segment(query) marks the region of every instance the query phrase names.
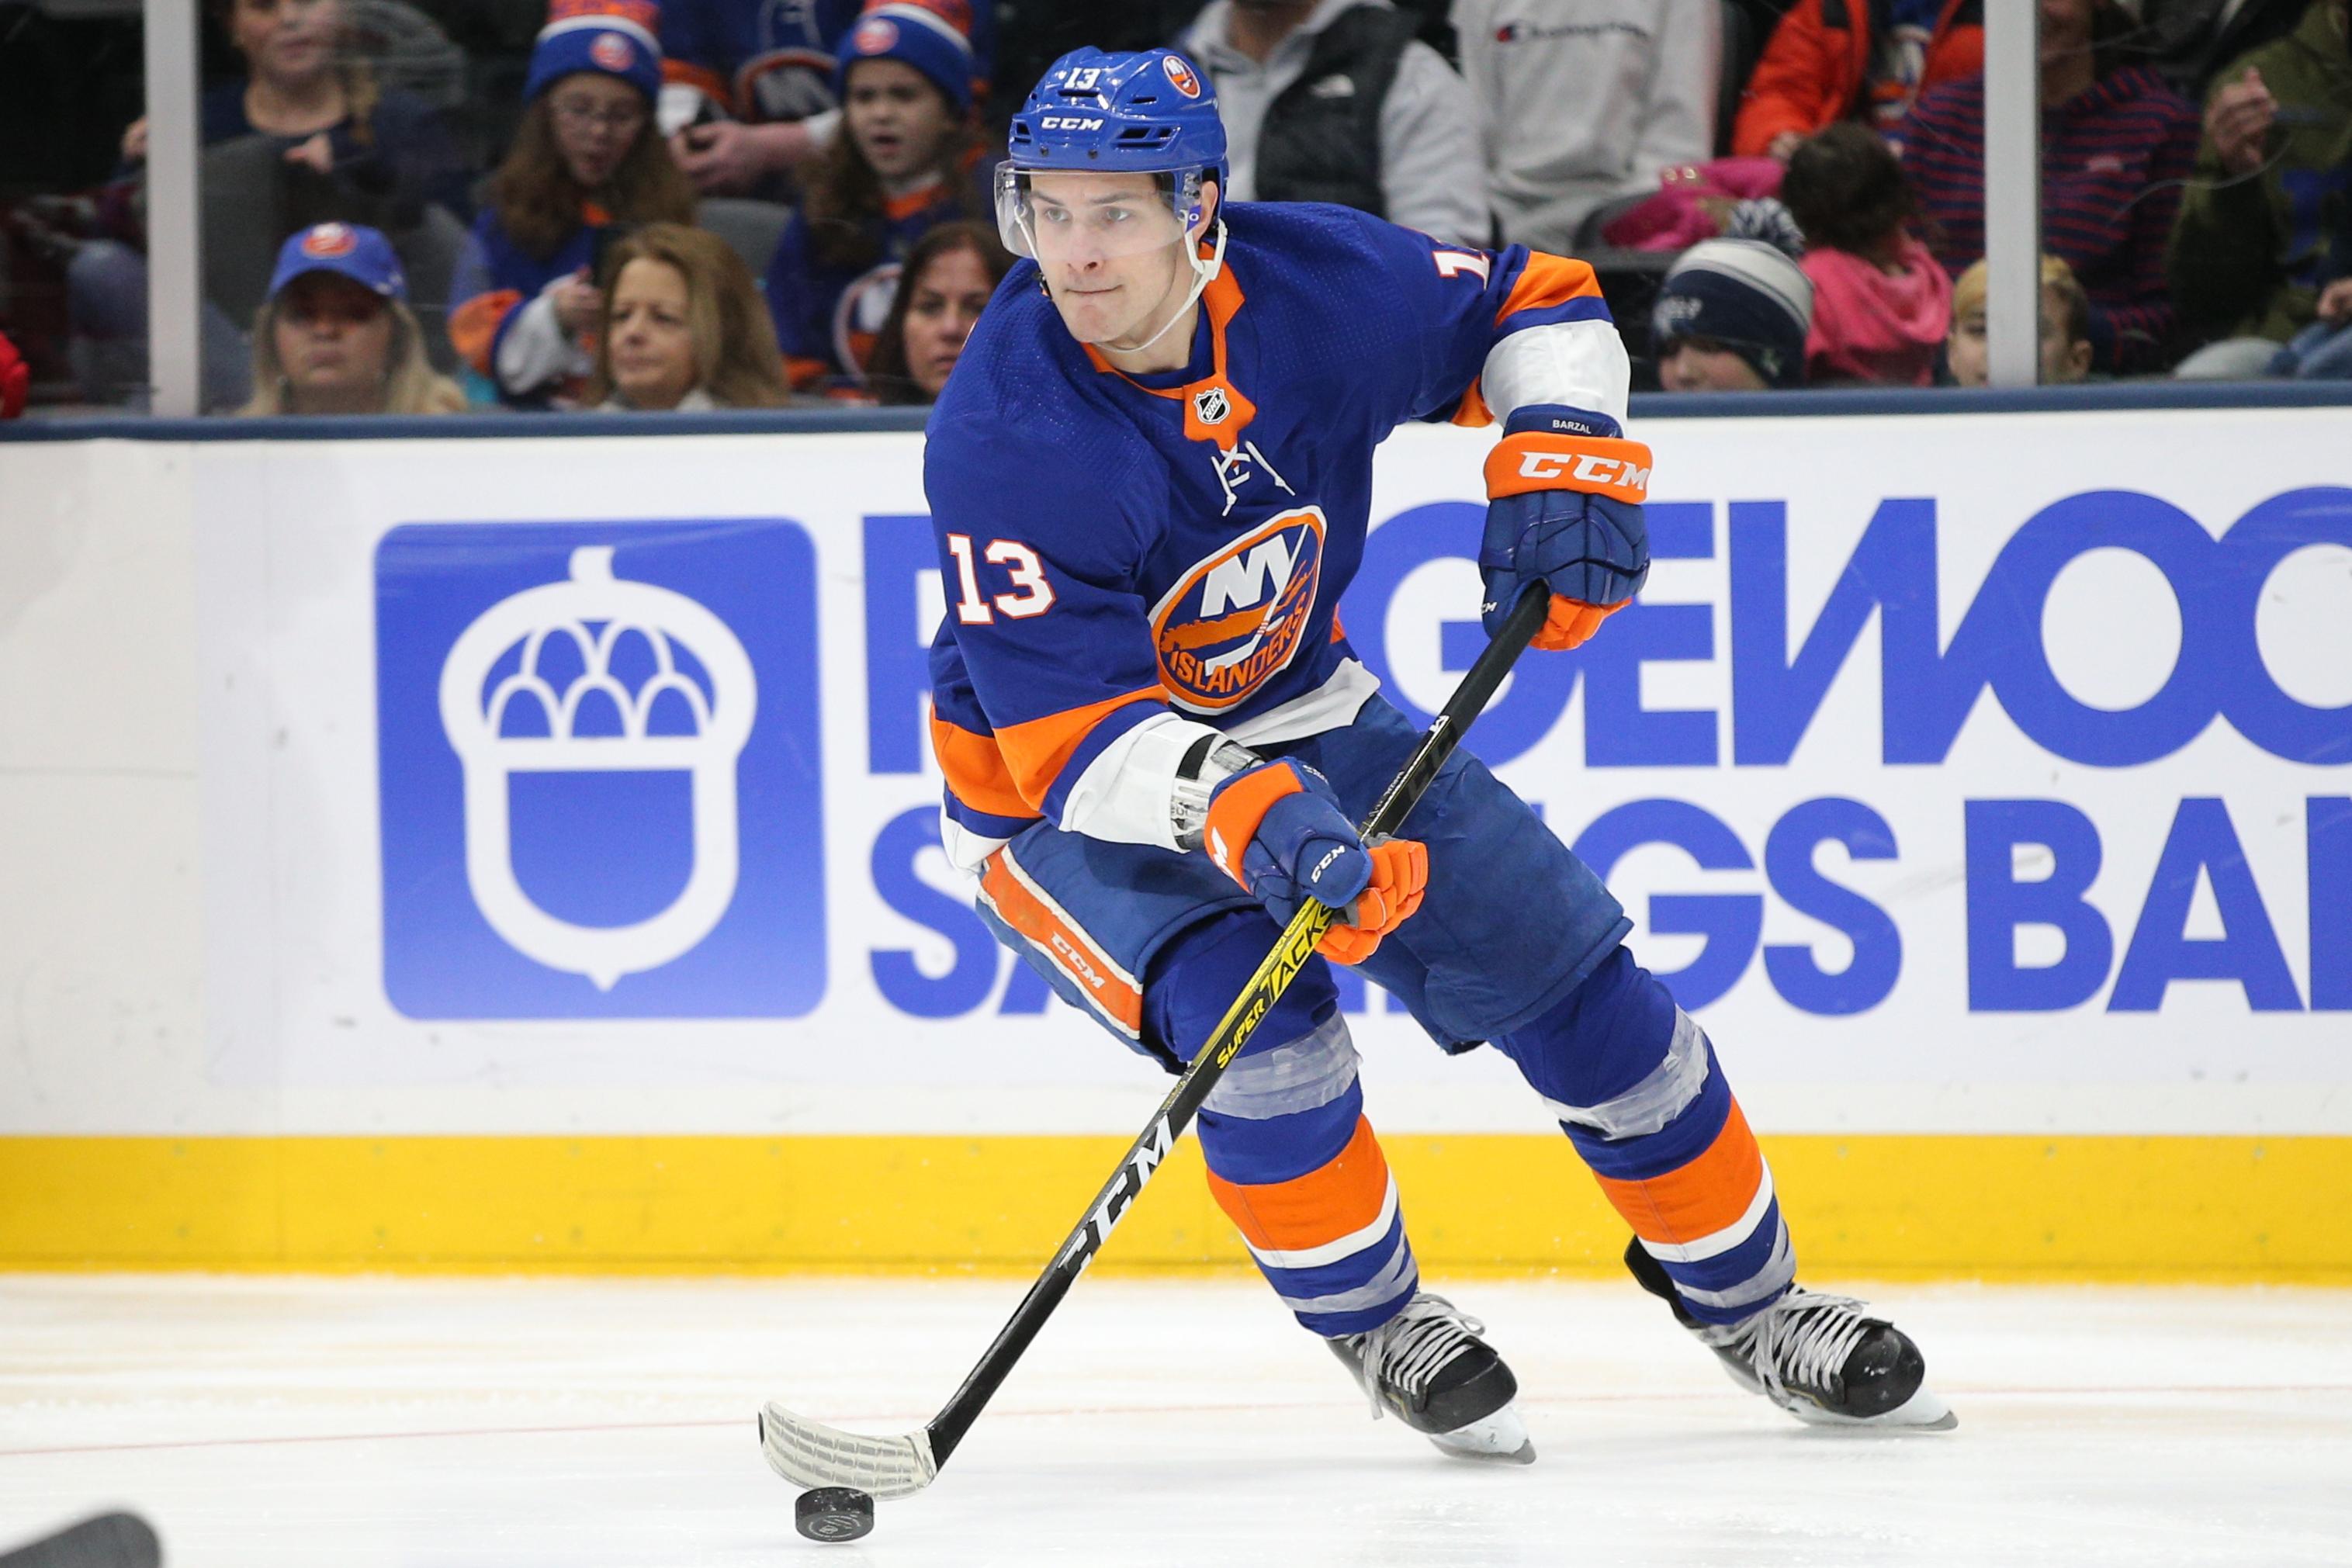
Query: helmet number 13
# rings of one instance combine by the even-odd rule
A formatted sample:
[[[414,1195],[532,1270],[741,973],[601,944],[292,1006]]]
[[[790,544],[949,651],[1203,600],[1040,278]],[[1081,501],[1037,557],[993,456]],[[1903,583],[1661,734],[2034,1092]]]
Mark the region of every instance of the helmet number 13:
[[[1006,570],[1013,591],[984,598],[979,586],[972,539],[967,535],[950,532],[945,536],[947,549],[954,558],[959,589],[955,608],[960,624],[991,624],[994,612],[1017,620],[1041,615],[1055,603],[1055,592],[1045,575],[1042,561],[1034,549],[1019,542],[1003,538],[989,540],[978,559]]]

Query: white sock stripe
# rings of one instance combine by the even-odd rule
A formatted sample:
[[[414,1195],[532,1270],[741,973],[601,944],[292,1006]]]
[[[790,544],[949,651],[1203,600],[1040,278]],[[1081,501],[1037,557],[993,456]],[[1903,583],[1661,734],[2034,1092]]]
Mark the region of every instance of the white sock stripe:
[[[1204,1103],[1204,1108],[1244,1119],[1265,1120],[1318,1108],[1339,1098],[1357,1079],[1359,1060],[1343,1015],[1337,1013],[1307,1034],[1270,1051],[1240,1058],[1223,1074]]]
[[[1418,1274],[1407,1238],[1400,1236],[1395,1251],[1379,1276],[1368,1284],[1350,1291],[1310,1298],[1278,1297],[1284,1306],[1294,1312],[1331,1313],[1368,1310],[1410,1293],[1417,1284]]]
[[[1704,1031],[1678,1008],[1667,1050],[1659,1064],[1627,1092],[1590,1108],[1576,1106],[1546,1098],[1545,1106],[1559,1120],[1589,1127],[1607,1137],[1617,1138],[1651,1134],[1662,1130],[1696,1099],[1706,1081],[1710,1052]]]
[[[1741,1218],[1722,1230],[1683,1243],[1654,1242],[1643,1239],[1642,1245],[1653,1257],[1666,1262],[1696,1262],[1718,1256],[1748,1240],[1769,1208],[1775,1192],[1769,1164],[1762,1167],[1756,1194]]]
[[[1723,1290],[1710,1291],[1676,1283],[1676,1291],[1688,1301],[1726,1311],[1765,1301],[1792,1282],[1795,1266],[1792,1248],[1784,1220],[1777,1228],[1776,1244],[1767,1263],[1750,1279]]]
[[[1391,1174],[1378,1217],[1367,1226],[1328,1243],[1294,1250],[1259,1248],[1244,1239],[1244,1243],[1262,1264],[1279,1269],[1299,1269],[1319,1267],[1334,1263],[1377,1245],[1393,1223],[1399,1208],[1399,1193]]]

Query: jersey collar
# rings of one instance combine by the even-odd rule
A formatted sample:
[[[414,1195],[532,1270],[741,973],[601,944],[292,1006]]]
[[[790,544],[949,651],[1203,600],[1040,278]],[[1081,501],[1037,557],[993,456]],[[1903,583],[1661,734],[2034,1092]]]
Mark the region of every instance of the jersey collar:
[[[1202,294],[1210,339],[1210,370],[1208,375],[1171,387],[1153,386],[1117,368],[1092,344],[1080,345],[1097,371],[1112,375],[1153,396],[1178,401],[1182,405],[1187,440],[1214,442],[1221,449],[1231,450],[1237,443],[1242,431],[1255,417],[1255,406],[1233,384],[1227,374],[1227,329],[1245,298],[1234,271],[1230,255]]]

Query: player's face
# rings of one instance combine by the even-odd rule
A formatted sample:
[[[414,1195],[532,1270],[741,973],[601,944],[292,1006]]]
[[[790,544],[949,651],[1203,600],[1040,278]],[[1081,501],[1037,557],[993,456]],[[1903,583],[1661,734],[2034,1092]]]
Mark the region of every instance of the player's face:
[[[1677,340],[1660,361],[1661,383],[1667,392],[1743,391],[1767,391],[1767,383],[1746,360],[1734,350],[1710,340],[1694,337]]]
[[[1158,182],[1149,175],[1040,172],[1031,177],[1030,200],[1034,249],[1051,297],[1066,327],[1080,342],[1115,346],[1147,337],[1160,325],[1191,287],[1192,273],[1182,253],[1183,233]]]
[[[279,298],[274,314],[273,346],[297,412],[339,412],[380,405],[387,376],[393,324],[389,308],[380,297],[348,277],[321,272],[308,274],[292,281]]]
[[[635,408],[655,410],[675,408],[692,388],[696,380],[688,280],[677,267],[665,261],[643,256],[629,261],[614,283],[611,317],[606,329],[611,342],[610,361],[614,385]]]

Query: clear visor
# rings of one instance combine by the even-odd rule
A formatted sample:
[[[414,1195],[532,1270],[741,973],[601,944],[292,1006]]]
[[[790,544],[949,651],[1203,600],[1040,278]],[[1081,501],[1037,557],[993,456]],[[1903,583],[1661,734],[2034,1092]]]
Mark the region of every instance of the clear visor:
[[[1180,243],[1201,212],[1202,172],[1196,169],[1174,173],[1171,189],[1169,174],[1018,169],[1007,161],[997,167],[995,188],[997,219],[1003,242],[1013,254],[1047,262],[1083,262],[1139,255]]]

